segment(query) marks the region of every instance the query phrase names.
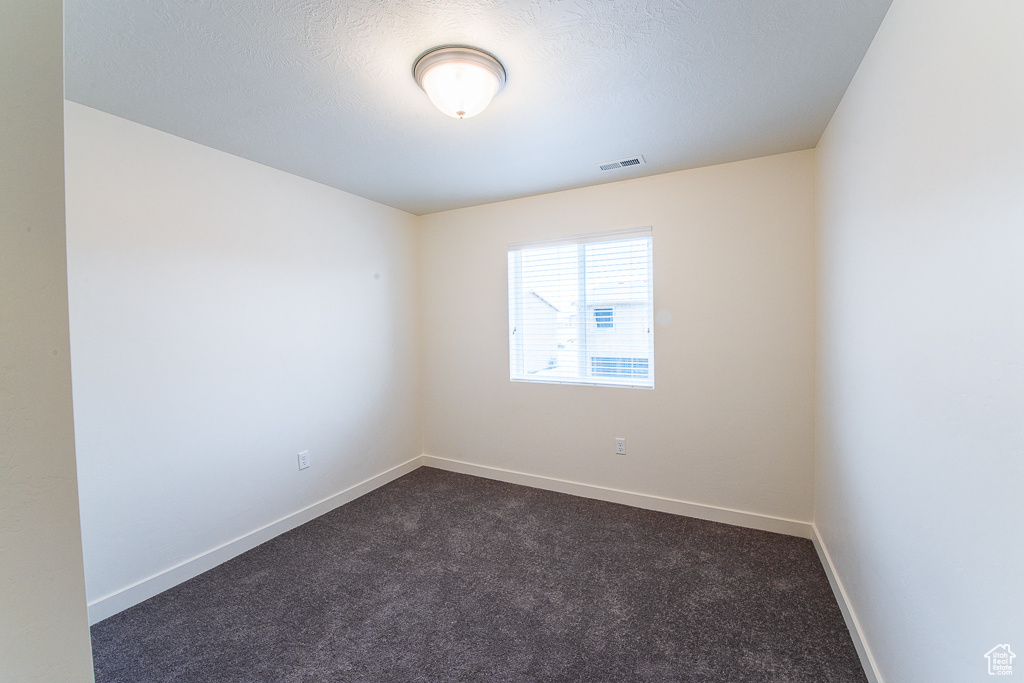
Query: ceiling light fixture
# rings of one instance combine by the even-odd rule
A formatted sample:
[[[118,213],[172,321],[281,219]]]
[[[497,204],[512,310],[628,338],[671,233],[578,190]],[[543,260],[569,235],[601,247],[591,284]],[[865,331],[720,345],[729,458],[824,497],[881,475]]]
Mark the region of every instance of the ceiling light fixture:
[[[430,49],[419,57],[414,64],[413,73],[416,82],[426,93],[434,105],[445,114],[457,118],[469,118],[481,112],[504,86],[506,81],[506,74],[503,66],[495,57],[479,49],[463,46],[443,46]]]

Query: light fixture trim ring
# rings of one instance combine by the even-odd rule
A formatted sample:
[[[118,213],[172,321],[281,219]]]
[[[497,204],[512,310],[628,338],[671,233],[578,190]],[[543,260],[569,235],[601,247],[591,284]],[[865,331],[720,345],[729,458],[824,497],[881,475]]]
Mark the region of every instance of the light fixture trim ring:
[[[420,55],[414,63],[413,70],[413,76],[419,87],[423,90],[423,76],[434,66],[451,61],[460,61],[471,62],[485,68],[493,73],[497,80],[498,84],[495,94],[503,89],[507,79],[506,71],[500,61],[488,52],[474,47],[463,45],[445,45],[432,48]]]

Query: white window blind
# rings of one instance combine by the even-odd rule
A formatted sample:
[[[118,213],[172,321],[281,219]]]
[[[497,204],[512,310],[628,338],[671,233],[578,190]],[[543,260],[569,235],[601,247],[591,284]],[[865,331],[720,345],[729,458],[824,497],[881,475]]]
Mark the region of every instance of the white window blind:
[[[654,388],[652,238],[650,227],[508,246],[510,379],[515,380]]]

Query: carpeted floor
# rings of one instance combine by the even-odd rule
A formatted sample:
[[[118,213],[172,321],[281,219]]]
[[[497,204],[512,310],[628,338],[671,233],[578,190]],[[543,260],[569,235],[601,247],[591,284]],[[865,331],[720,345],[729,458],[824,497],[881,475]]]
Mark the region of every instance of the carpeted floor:
[[[284,682],[657,682],[866,682],[845,624],[810,541],[423,468],[91,628],[97,682],[205,681]]]

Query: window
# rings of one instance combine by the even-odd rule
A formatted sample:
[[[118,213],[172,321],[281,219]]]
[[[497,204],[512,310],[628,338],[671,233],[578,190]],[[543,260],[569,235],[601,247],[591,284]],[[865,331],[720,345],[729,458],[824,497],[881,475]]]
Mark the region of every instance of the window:
[[[570,383],[653,388],[653,297],[651,229],[644,228],[541,242],[510,245],[508,253],[510,378],[514,381]]]

